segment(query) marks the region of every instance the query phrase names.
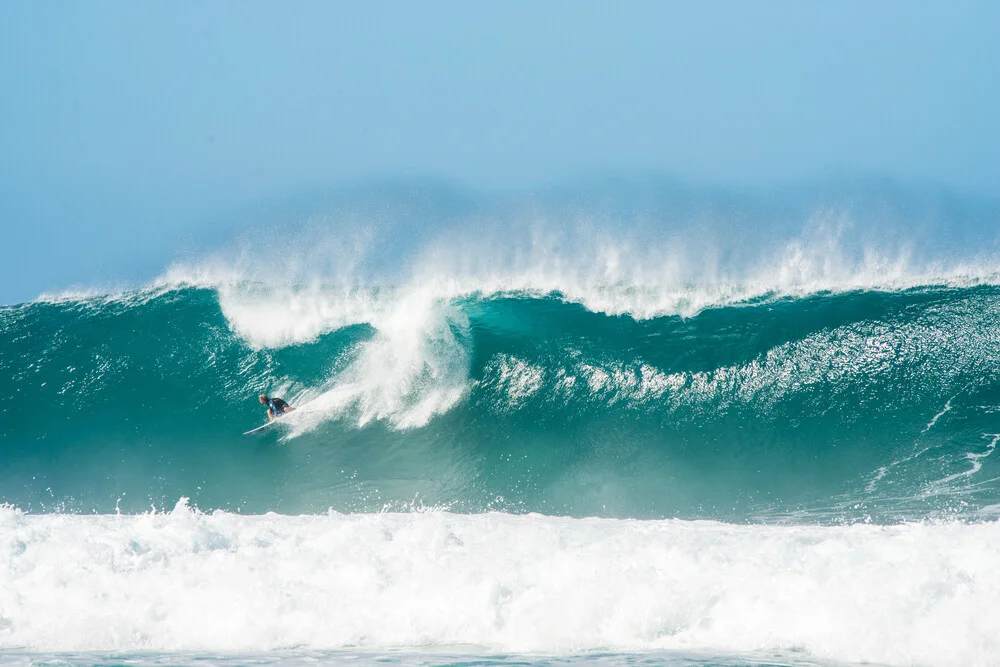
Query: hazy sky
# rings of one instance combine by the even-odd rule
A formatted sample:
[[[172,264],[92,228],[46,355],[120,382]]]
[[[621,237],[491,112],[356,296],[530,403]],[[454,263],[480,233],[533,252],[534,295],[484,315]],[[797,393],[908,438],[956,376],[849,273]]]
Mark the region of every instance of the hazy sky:
[[[994,2],[352,2],[10,2],[0,4],[0,303],[31,297],[44,289],[155,272],[195,229],[235,215],[242,207],[312,188],[386,177],[431,176],[482,189],[517,189],[615,171],[663,170],[686,179],[725,185],[771,185],[814,178],[883,176],[995,195],[1000,193],[1000,3]]]

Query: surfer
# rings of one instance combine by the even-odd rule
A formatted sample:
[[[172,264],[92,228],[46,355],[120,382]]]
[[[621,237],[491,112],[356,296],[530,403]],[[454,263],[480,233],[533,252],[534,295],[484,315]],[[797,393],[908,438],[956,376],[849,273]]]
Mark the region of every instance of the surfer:
[[[283,399],[276,397],[270,398],[264,393],[259,396],[260,403],[268,407],[267,413],[270,421],[272,421],[284,413],[296,410],[289,406]]]

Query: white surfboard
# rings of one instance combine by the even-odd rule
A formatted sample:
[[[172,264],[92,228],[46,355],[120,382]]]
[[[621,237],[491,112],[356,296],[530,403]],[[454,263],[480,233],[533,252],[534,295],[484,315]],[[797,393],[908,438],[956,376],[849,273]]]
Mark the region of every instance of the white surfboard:
[[[270,421],[256,428],[250,430],[243,433],[243,435],[251,435],[260,433],[268,429],[277,423],[277,420],[273,421]]]

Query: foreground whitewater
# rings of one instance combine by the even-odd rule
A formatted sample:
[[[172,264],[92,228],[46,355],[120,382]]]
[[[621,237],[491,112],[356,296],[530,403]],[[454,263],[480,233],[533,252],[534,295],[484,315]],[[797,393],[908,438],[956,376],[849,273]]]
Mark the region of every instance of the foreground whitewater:
[[[1000,528],[997,524],[854,525],[841,527],[733,525],[714,522],[579,519],[495,513],[468,516],[441,512],[309,516],[201,514],[180,503],[172,512],[128,516],[26,515],[11,509],[0,511],[0,549],[6,555],[0,574],[0,640],[4,647],[57,652],[78,651],[236,653],[346,649],[354,651],[429,650],[531,655],[650,651],[731,653],[804,651],[815,659],[892,664],[989,665],[1000,652],[999,578]]]

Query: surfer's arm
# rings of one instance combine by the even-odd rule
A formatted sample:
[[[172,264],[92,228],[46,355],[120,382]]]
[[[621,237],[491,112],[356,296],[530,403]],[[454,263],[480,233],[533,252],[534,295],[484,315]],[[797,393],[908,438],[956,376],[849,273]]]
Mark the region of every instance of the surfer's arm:
[[[269,409],[267,410],[268,418],[269,416],[269,421],[273,421],[275,417],[273,410]]]

